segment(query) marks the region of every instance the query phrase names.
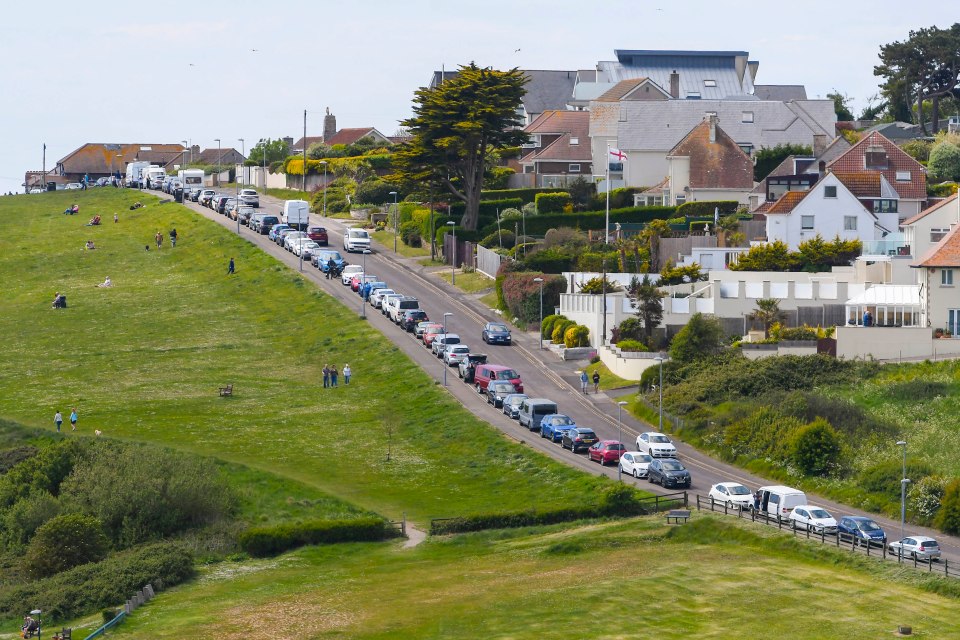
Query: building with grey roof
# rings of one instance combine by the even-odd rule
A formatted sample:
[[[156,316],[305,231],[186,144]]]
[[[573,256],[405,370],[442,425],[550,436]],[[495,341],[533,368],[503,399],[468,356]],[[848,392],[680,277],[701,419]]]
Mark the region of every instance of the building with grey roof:
[[[628,79],[649,78],[665,89],[670,88],[671,74],[678,74],[680,83],[678,99],[721,99],[730,96],[752,95],[754,91],[754,80],[759,63],[748,59],[748,53],[743,51],[615,50],[617,61],[600,61],[597,66],[598,74],[597,81],[615,83]]]

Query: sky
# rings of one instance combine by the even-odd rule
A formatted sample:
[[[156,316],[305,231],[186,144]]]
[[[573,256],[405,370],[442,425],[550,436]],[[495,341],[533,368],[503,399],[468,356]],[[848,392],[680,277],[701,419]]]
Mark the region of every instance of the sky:
[[[7,3],[0,29],[0,58],[3,62],[4,95],[0,100],[0,135],[7,151],[0,158],[0,192],[21,192],[25,171],[43,169],[42,144],[47,144],[46,168],[84,143],[179,143],[184,140],[208,149],[221,137],[223,147],[250,148],[261,138],[303,135],[303,111],[307,111],[307,135],[321,135],[323,111],[329,107],[340,128],[373,126],[389,136],[408,115],[414,90],[429,83],[432,71],[472,62],[501,69],[587,69],[614,57],[614,49],[744,50],[759,63],[758,84],[804,84],[809,98],[822,97],[835,89],[851,97],[856,114],[879,92],[873,71],[880,45],[907,37],[911,29],[952,24],[945,4],[918,0],[905,9],[902,2],[879,0],[857,7],[816,0],[799,3],[681,0],[623,1],[388,0],[250,2],[246,0],[170,0],[157,4],[47,1],[37,5],[27,2]]]

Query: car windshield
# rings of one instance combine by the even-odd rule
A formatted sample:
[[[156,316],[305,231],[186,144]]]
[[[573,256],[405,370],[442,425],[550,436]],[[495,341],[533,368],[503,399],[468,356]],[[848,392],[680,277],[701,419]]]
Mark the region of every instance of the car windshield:
[[[526,397],[527,396],[516,396],[509,399],[508,404],[512,406],[517,406],[521,404]]]
[[[682,470],[685,468],[679,462],[671,460],[663,460],[662,463],[662,468],[665,470]]]
[[[349,236],[352,238],[369,238],[368,234],[365,230],[361,230],[351,229],[349,232]]]
[[[613,443],[615,444],[610,444],[606,446],[607,450],[625,450],[625,446],[621,443]]]
[[[749,495],[751,494],[750,490],[746,487],[742,485],[735,485],[727,487],[728,492],[732,495]]]
[[[496,392],[506,392],[510,391],[511,392],[515,390],[512,384],[502,382],[498,382],[491,385]]]
[[[666,436],[660,435],[651,435],[649,439],[650,443],[669,443],[670,441]]]
[[[560,426],[571,425],[575,422],[567,416],[557,416],[552,418],[550,422],[552,426]]]
[[[652,461],[652,457],[647,454],[634,454],[634,460],[637,462],[649,463]]]
[[[515,371],[510,369],[506,369],[501,371],[497,373],[496,378],[500,380],[510,380],[519,378],[519,375]]]
[[[867,520],[865,521],[858,521],[855,523],[858,528],[863,531],[876,531],[881,529],[876,523],[871,520]]]
[[[488,331],[505,332],[509,331],[505,325],[491,324],[493,325],[489,325],[489,327]]]
[[[829,513],[822,509],[811,509],[809,512],[811,517],[819,519],[826,519],[831,517]]]

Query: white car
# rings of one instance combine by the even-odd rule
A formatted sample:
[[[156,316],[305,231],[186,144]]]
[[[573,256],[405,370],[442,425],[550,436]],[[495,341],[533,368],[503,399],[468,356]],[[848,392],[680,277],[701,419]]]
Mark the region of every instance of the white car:
[[[914,557],[919,560],[924,560],[928,561],[939,560],[941,556],[941,549],[938,543],[935,539],[925,536],[911,536],[889,543],[889,549],[892,554],[905,557]]]
[[[304,239],[308,239],[306,232],[298,231],[293,231],[293,232],[285,234],[283,240],[283,247],[289,251],[293,251],[293,243]]]
[[[355,276],[363,273],[363,267],[359,265],[346,265],[343,269],[342,275],[341,276],[342,284],[346,286],[350,284],[351,279]]]
[[[345,231],[343,238],[343,247],[347,253],[356,251],[361,252],[370,250],[371,240],[367,231],[363,229],[351,228]]]
[[[827,511],[820,507],[815,505],[801,505],[794,508],[787,519],[792,523],[793,528],[798,529],[804,529],[818,533],[836,534],[837,530],[837,521]]]
[[[83,185],[81,183],[75,182],[73,183],[67,183],[64,187],[65,190],[81,190],[83,189]]]
[[[295,247],[296,251],[295,252],[296,255],[302,255],[304,260],[309,260],[311,257],[313,252],[321,249],[321,246],[313,240],[305,239],[307,240],[301,240]]]
[[[239,196],[239,201],[246,205],[259,208],[259,196],[255,189],[241,189]]]
[[[646,432],[640,434],[636,440],[637,449],[642,452],[648,454],[654,458],[677,458],[677,451],[671,440],[664,434],[657,432]]]
[[[44,192],[44,190],[39,188],[33,188],[28,192],[31,194],[39,194]]]
[[[444,351],[451,346],[456,344],[460,344],[461,340],[458,334],[450,333],[437,335],[434,339],[431,345],[431,349],[434,355],[440,358],[443,356]]]
[[[398,299],[404,297],[403,294],[397,293],[390,293],[382,296],[380,301],[379,308],[383,314],[383,315],[387,315],[387,310],[390,300],[394,299]]]
[[[752,494],[748,488],[741,484],[733,482],[724,482],[713,485],[708,494],[710,498],[719,503],[724,504],[732,508],[738,507],[744,510],[749,510],[753,504],[753,498]]]
[[[295,238],[289,242],[289,249],[295,256],[299,256],[301,251],[301,247],[306,244],[313,242],[308,238]]]
[[[384,298],[390,295],[400,295],[392,289],[388,288],[380,288],[370,292],[369,301],[374,308],[381,308]]]
[[[445,364],[449,366],[456,366],[468,356],[470,352],[469,346],[462,344],[456,344],[446,347],[443,353],[442,358]]]
[[[637,451],[627,452],[622,454],[619,460],[619,467],[621,472],[632,475],[635,478],[646,478],[648,473],[648,467],[652,461],[652,457],[645,453]]]

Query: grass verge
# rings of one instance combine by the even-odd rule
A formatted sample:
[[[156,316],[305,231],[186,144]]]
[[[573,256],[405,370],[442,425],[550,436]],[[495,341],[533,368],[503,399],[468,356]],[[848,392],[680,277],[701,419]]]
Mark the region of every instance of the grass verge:
[[[416,258],[430,255],[430,251],[429,246],[423,247],[411,247],[406,244],[399,238],[397,238],[397,251],[399,255],[410,258]],[[394,236],[393,231],[376,231],[371,234],[374,240],[383,246],[386,251],[393,251]]]
[[[466,293],[479,293],[486,292],[494,287],[494,281],[479,272],[472,272],[466,273],[457,271],[456,276],[456,282],[454,286]],[[453,282],[451,271],[443,270],[437,273],[439,277],[449,283]]]

